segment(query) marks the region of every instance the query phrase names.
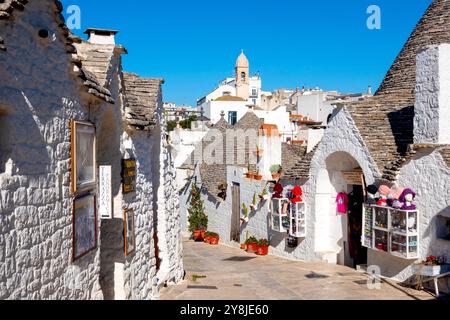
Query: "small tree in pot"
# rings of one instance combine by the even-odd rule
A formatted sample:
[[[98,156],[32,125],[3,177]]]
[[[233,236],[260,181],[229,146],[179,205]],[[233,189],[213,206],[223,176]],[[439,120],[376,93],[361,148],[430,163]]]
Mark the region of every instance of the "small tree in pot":
[[[194,240],[199,241],[204,239],[208,223],[208,218],[204,211],[204,205],[201,199],[200,189],[194,184],[191,191],[191,197],[190,208],[188,209],[189,215],[189,231],[193,233]]]
[[[278,164],[274,165],[272,165],[270,169],[272,176],[273,179],[276,180],[280,179],[282,172],[282,166]]]

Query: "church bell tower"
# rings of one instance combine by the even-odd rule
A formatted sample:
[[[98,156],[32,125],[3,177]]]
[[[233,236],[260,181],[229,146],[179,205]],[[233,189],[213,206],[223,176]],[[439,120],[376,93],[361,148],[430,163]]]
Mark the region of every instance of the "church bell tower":
[[[236,75],[236,95],[241,98],[245,100],[249,100],[249,62],[243,51],[242,51],[237,60],[235,69]]]

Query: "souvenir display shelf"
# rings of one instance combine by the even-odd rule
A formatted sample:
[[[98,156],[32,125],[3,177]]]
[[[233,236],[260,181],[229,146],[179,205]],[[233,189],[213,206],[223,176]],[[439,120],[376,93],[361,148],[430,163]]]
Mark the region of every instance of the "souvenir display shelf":
[[[416,210],[400,210],[395,208],[372,205],[365,204],[363,210],[363,225],[362,244],[366,247],[378,251],[382,251],[401,258],[408,259],[418,259],[419,237],[418,229],[419,223],[419,212]]]
[[[290,227],[289,218],[289,207],[290,201],[286,198],[273,198],[271,201],[270,215],[271,225],[271,229],[275,231],[283,233],[288,231]]]
[[[302,238],[306,237],[306,204],[302,202],[297,203],[290,205],[290,225],[289,232],[290,236],[298,238]]]

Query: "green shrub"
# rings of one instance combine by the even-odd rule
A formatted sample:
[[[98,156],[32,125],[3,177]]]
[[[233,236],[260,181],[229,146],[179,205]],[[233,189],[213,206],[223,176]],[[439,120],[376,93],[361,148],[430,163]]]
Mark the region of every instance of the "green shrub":
[[[258,241],[258,244],[261,246],[267,246],[269,245],[269,241],[266,239],[262,239]]]
[[[246,241],[245,244],[258,243],[258,240],[253,236],[249,237]]]
[[[194,184],[191,191],[191,197],[190,208],[188,209],[189,215],[189,231],[194,233],[194,230],[206,230],[208,223],[208,218],[204,211],[204,205],[202,199],[201,201],[201,196],[200,191],[196,185]]]

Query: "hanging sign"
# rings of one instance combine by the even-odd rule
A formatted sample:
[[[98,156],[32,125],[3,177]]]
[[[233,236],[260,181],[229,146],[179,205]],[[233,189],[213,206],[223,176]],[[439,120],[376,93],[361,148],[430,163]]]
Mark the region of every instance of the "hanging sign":
[[[112,219],[112,193],[111,166],[100,166],[99,169],[99,211],[101,219]]]
[[[136,190],[136,160],[134,159],[125,159],[123,160],[122,161],[122,177],[123,193],[125,194],[133,192]]]
[[[354,170],[356,171],[342,171],[343,178],[347,181],[348,184],[353,185],[363,185],[363,172],[358,170]]]

